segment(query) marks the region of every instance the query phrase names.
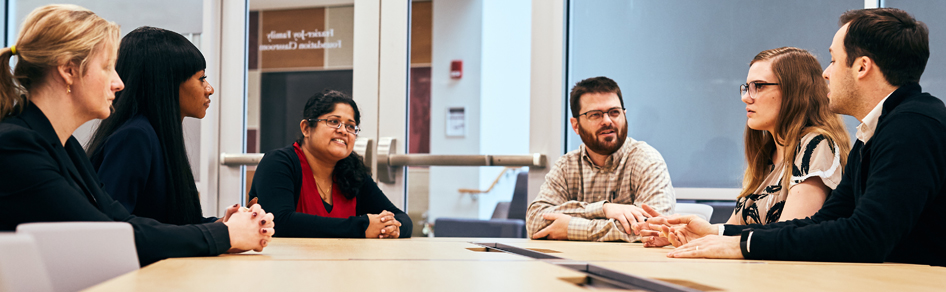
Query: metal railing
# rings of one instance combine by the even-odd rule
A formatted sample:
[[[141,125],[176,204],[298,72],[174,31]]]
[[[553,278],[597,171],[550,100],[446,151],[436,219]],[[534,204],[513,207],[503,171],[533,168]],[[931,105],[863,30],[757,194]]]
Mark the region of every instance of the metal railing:
[[[545,168],[548,160],[544,154],[536,153],[525,155],[447,155],[425,154],[396,154],[396,138],[384,137],[379,140],[377,158],[378,180],[385,183],[396,183],[395,175],[398,168],[405,166],[512,166],[517,167],[526,166],[534,168]]]
[[[407,166],[507,166],[518,167],[525,166],[533,168],[547,168],[547,159],[544,154],[538,153],[523,155],[447,155],[425,154],[396,154],[396,138],[384,137],[379,140],[376,151],[372,151],[374,144],[372,139],[364,138],[358,138],[355,142],[354,151],[363,157],[366,165],[370,170],[372,166],[373,155],[377,155],[378,181],[391,184],[396,182],[395,177],[397,169]],[[222,165],[231,166],[258,165],[264,155],[260,153],[242,154],[234,154],[222,153],[220,159]]]

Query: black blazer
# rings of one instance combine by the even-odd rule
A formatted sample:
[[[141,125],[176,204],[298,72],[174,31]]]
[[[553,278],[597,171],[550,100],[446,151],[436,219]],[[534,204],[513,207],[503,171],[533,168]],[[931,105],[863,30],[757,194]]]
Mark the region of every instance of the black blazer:
[[[296,206],[301,194],[302,180],[301,162],[292,145],[289,146],[268,152],[260,162],[255,172],[249,198],[258,197],[258,203],[274,214],[275,236],[286,237],[364,238],[369,222],[366,214],[377,214],[385,210],[395,213],[395,219],[402,224],[399,238],[410,238],[413,226],[410,217],[391,203],[369,176],[356,197],[356,215],[345,219],[324,217],[296,212]]]
[[[80,144],[74,137],[70,137],[64,148],[55,131],[43,112],[33,104],[29,104],[21,114],[3,119],[0,123],[0,206],[4,206],[4,212],[0,212],[0,231],[13,231],[18,224],[32,222],[91,221],[121,221],[130,223],[133,227],[138,257],[142,266],[170,257],[209,256],[225,253],[231,246],[227,226],[222,223],[177,226],[161,223],[153,219],[133,216],[120,204],[103,191],[97,176]]]

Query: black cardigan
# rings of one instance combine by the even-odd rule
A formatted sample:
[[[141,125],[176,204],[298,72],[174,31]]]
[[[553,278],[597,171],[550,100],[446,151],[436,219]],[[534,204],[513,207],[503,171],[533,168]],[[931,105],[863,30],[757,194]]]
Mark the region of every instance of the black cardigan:
[[[345,219],[324,217],[296,212],[296,207],[301,194],[302,178],[301,163],[291,144],[290,146],[267,152],[255,171],[249,198],[257,197],[260,205],[275,215],[275,236],[285,237],[363,238],[370,221],[365,214],[377,214],[385,210],[392,212],[400,223],[400,238],[410,238],[413,225],[408,215],[392,204],[370,177],[366,177],[364,183],[356,197],[356,215]]]
[[[228,228],[222,223],[177,226],[161,223],[153,219],[130,215],[126,209],[103,190],[97,176],[80,144],[74,137],[70,137],[64,148],[51,124],[42,111],[30,103],[23,112],[13,117],[6,117],[0,124],[0,205],[6,210],[0,213],[0,231],[13,231],[19,223],[33,222],[82,221],[122,221],[130,223],[133,227],[138,258],[142,266],[170,257],[209,256],[225,253],[230,247]]]
[[[753,228],[749,249],[749,259],[866,262],[897,262],[946,266],[946,243],[942,239],[946,231],[943,216],[946,212],[946,108],[941,100],[922,92],[919,84],[907,84],[898,89],[886,100],[873,137],[865,144],[858,140],[850,153],[842,180],[821,209],[811,217],[766,225],[750,225],[746,226],[726,225],[726,235],[736,235],[746,228]]]

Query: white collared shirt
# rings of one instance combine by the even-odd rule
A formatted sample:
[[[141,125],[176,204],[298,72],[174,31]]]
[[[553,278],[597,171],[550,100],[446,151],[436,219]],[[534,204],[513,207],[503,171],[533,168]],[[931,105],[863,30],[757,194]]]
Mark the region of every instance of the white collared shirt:
[[[857,126],[857,130],[856,135],[857,139],[866,144],[873,135],[876,128],[885,102],[890,96],[894,92],[891,92],[874,107],[863,119],[861,124]]]

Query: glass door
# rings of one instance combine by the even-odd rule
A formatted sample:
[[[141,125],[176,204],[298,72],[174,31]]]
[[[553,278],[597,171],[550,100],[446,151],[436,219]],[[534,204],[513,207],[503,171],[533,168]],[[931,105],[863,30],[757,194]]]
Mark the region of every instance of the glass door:
[[[390,92],[407,92],[407,96],[397,100],[381,97],[383,111],[379,113],[381,137],[397,137],[398,153],[434,155],[428,157],[430,166],[420,163],[397,170],[394,184],[381,181],[387,192],[406,191],[406,208],[414,223],[414,236],[432,236],[436,235],[463,236],[462,230],[447,230],[447,225],[440,229],[435,224],[438,220],[505,219],[511,214],[525,214],[525,196],[518,205],[510,205],[519,172],[529,172],[525,167],[477,166],[477,159],[497,159],[491,155],[529,155],[530,107],[531,1],[433,1],[409,1],[410,21],[406,32],[409,48],[405,82],[401,81],[402,87]],[[463,163],[464,159],[470,159],[470,164]]]

